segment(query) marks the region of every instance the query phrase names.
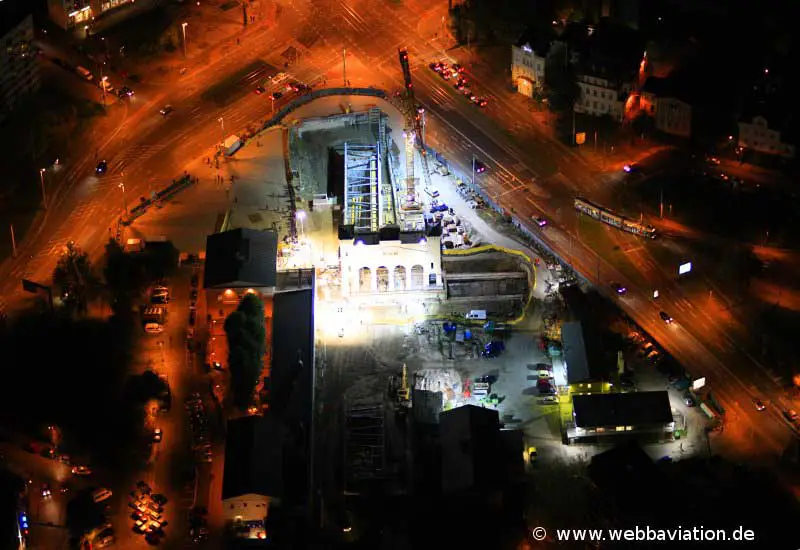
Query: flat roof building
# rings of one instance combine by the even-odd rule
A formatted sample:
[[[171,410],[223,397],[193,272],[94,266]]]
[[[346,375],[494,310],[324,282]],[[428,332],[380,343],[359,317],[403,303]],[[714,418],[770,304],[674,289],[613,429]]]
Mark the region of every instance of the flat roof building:
[[[574,395],[572,399],[574,424],[567,429],[567,436],[570,443],[583,439],[620,435],[649,435],[660,439],[672,437],[675,425],[667,391],[652,391],[648,392],[618,393],[605,393]]]

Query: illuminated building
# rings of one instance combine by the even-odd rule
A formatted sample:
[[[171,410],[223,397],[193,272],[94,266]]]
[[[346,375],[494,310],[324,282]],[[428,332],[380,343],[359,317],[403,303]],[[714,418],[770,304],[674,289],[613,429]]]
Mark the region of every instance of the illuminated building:
[[[111,10],[121,6],[134,3],[136,0],[48,0],[48,11],[50,19],[57,25],[65,29],[76,27],[83,25],[90,25],[95,18]]]
[[[535,92],[541,91],[545,83],[545,62],[549,48],[549,43],[537,44],[534,36],[530,33],[526,33],[512,48],[512,63],[511,68],[513,84],[519,93],[527,97],[533,97]]]

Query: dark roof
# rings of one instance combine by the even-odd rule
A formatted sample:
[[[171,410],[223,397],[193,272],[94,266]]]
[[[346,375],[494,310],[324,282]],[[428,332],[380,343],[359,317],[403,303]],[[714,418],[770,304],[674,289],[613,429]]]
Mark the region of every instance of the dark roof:
[[[283,452],[286,430],[276,418],[270,415],[263,416],[249,416],[228,421],[222,493],[223,500],[249,494],[254,494],[272,497],[281,497],[283,493]]]
[[[659,498],[645,499],[641,498],[643,490],[661,498],[670,497],[669,490],[662,492],[665,488],[663,477],[653,460],[638,446],[634,443],[627,443],[596,455],[592,458],[587,470],[590,478],[602,493],[610,497],[621,506],[634,507],[640,512],[644,512],[643,507],[648,507],[652,504],[656,505]]]
[[[573,396],[573,404],[575,423],[578,428],[591,428],[615,426],[639,426],[671,423],[673,419],[667,391],[651,391],[649,392],[590,394]]]
[[[583,331],[580,322],[575,322],[562,323],[561,332],[562,344],[564,356],[564,360],[567,370],[567,380],[568,384],[573,384],[586,381],[590,379],[590,374],[583,335]]]
[[[499,415],[497,410],[467,405],[440,413],[442,487],[445,492],[454,492],[466,489],[490,489],[495,487],[500,474],[497,464],[502,461],[497,451],[499,443]]]
[[[6,0],[0,2],[0,37],[4,36],[5,34],[24,20],[27,16],[32,14],[33,10],[32,2],[28,0]]]
[[[271,230],[263,231],[242,228],[211,235],[207,238],[204,283],[204,288],[230,287],[272,287],[276,285],[277,255],[277,233]]]
[[[671,76],[665,77],[661,77],[649,76],[646,80],[642,88],[643,92],[650,93],[660,98],[675,98],[689,104],[693,103],[693,96],[690,85],[683,83],[681,78]]]
[[[285,474],[284,502],[301,505],[307,501],[310,469],[309,454],[314,386],[314,287],[310,288],[276,293],[273,298],[273,319],[271,375],[272,379],[271,408],[282,420],[292,434],[292,447],[287,459],[287,470]]]
[[[516,42],[516,46],[520,47],[529,46],[538,57],[546,57],[549,51],[553,32],[546,33],[537,31],[533,29],[527,29]]]

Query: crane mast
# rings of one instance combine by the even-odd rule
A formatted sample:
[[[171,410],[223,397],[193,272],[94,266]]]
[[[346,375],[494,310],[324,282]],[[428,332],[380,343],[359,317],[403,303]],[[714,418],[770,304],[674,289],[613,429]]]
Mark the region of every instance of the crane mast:
[[[399,58],[404,77],[406,107],[405,112],[407,128],[413,129],[416,144],[421,156],[423,175],[426,189],[431,188],[430,174],[428,168],[427,155],[422,128],[421,112],[416,103],[409,63],[408,53],[407,49],[399,49]],[[413,158],[409,159],[407,153],[407,167],[408,185],[407,183],[408,203],[417,204],[416,193],[413,178]],[[407,146],[407,152],[412,149]],[[409,165],[411,170],[409,173]]]

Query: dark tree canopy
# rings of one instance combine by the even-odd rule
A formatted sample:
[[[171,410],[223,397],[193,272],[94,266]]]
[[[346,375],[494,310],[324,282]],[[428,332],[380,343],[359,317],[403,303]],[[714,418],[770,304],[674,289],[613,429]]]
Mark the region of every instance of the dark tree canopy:
[[[246,294],[235,311],[228,316],[225,322],[225,329],[228,341],[229,355],[229,365],[231,376],[231,397],[236,408],[245,409],[252,403],[253,394],[262,371],[266,331],[264,323],[264,311],[263,304],[258,296],[251,294]]]

